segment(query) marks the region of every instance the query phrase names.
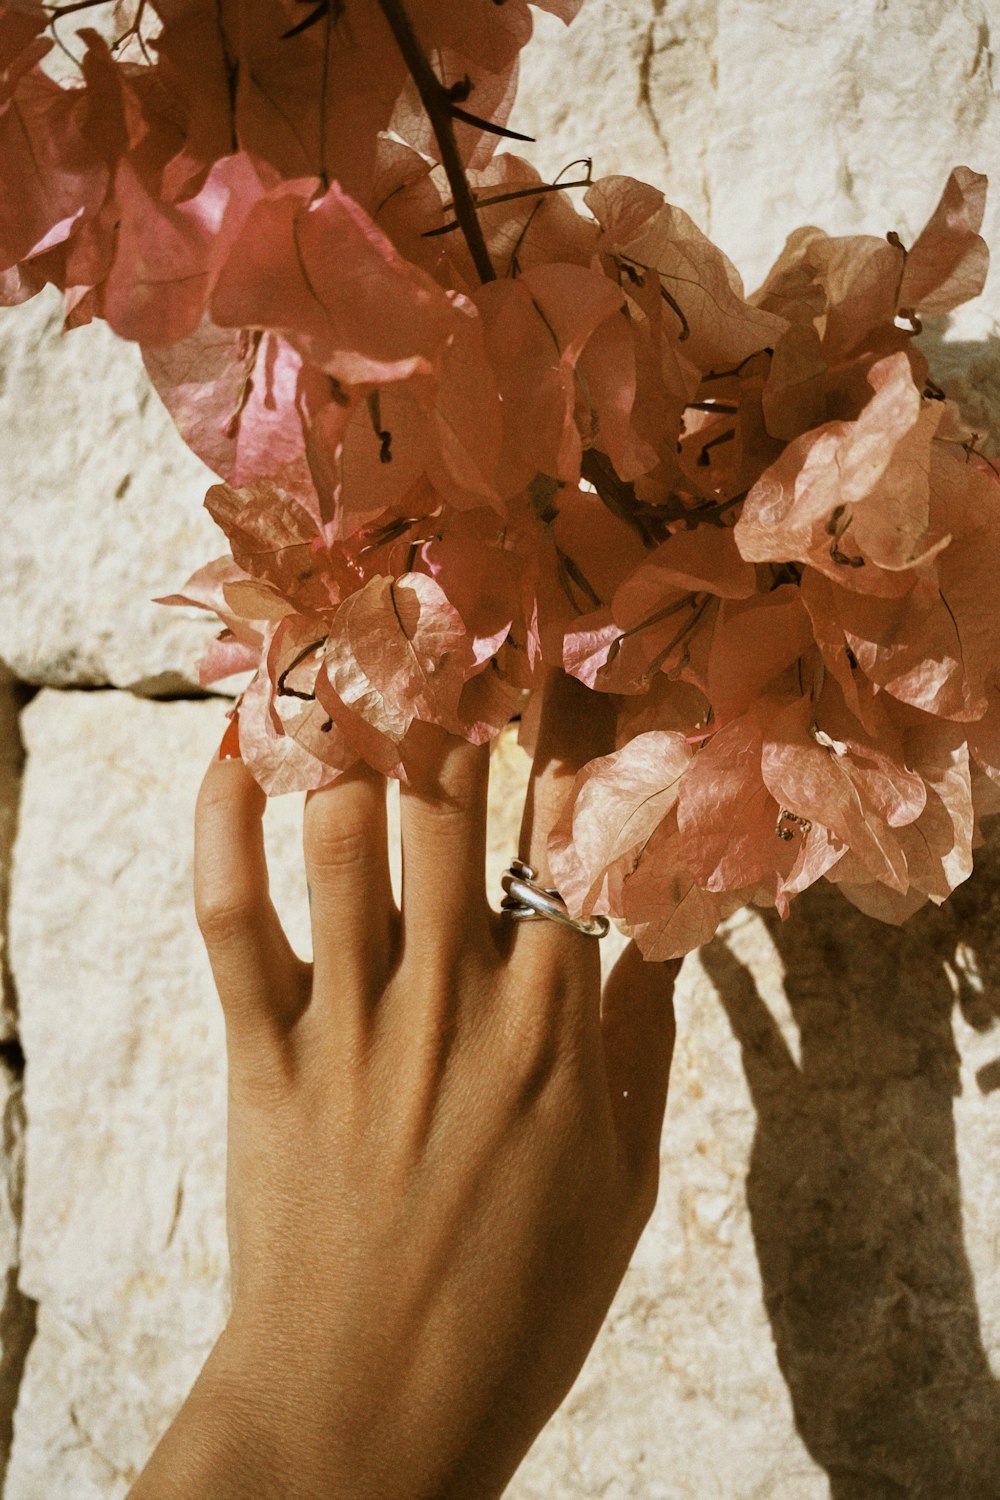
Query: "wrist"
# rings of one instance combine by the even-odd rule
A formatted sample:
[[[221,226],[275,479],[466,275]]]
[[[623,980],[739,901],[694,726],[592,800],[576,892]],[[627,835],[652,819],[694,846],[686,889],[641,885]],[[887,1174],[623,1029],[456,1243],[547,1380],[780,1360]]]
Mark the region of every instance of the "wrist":
[[[277,1477],[261,1430],[253,1423],[250,1404],[239,1396],[226,1374],[220,1353],[225,1335],[215,1345],[186,1400],[161,1438],[136,1483],[129,1492],[126,1500],[190,1500],[210,1495],[216,1500],[264,1500],[280,1492],[273,1483]]]
[[[408,1454],[382,1427],[384,1402],[360,1435],[351,1438],[343,1432],[343,1383],[317,1374],[307,1358],[296,1359],[275,1340],[265,1340],[229,1326],[216,1343],[192,1389],[128,1495],[127,1500],[273,1500],[407,1500],[451,1500],[451,1492],[421,1455]],[[476,1500],[492,1500],[492,1492],[477,1489]],[[360,1382],[356,1377],[349,1383],[356,1398]]]

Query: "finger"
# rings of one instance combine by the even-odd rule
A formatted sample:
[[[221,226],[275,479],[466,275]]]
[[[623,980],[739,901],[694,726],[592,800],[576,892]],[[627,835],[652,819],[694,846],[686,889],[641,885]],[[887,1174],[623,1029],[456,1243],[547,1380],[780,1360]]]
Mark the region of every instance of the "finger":
[[[306,795],[303,828],[303,850],[309,891],[313,950],[314,1000],[318,1011],[336,1013],[343,1026],[362,1021],[379,995],[394,963],[397,915],[391,887],[387,834],[386,777],[360,762],[331,783]]]
[[[283,1035],[304,1008],[309,967],[293,952],[271,900],[263,834],[263,814],[268,798],[240,759],[212,762],[203,778],[195,808],[194,897],[196,918],[205,943],[231,1040],[247,1039],[255,1046],[264,1035]]]
[[[637,1182],[654,1182],[659,1170],[659,1151],[675,1037],[674,986],[682,961],[646,962],[634,942],[629,943],[606,980],[601,1011],[601,1030],[611,1103],[621,1141]]]
[[[400,815],[402,858],[402,912],[404,953],[446,969],[460,950],[482,941],[489,932],[489,912],[485,890],[486,820],[490,745],[473,745],[433,725],[416,724],[409,733],[420,768],[400,790]]]
[[[614,708],[607,696],[594,692],[560,671],[552,671],[545,681],[535,750],[522,819],[518,853],[536,872],[536,882],[546,887],[555,886],[549,864],[548,840],[579,770],[592,758],[611,752],[614,738]],[[519,951],[577,963],[594,983],[600,970],[598,941],[550,920],[509,921],[509,928],[517,929],[513,942]]]

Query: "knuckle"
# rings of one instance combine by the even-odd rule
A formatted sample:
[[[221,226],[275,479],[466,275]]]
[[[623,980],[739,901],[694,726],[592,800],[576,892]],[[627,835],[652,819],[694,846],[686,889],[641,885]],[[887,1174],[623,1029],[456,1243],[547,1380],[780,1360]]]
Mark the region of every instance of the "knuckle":
[[[218,775],[218,767],[222,764],[216,761],[211,763],[200,785],[196,800],[196,818],[200,821],[215,821],[232,817],[238,798],[237,794],[238,790],[231,777]]]
[[[227,898],[205,898],[196,904],[196,920],[203,938],[209,946],[226,946],[245,937],[256,930],[261,922],[262,914],[259,903],[245,899]]]
[[[464,842],[468,835],[469,817],[467,804],[461,797],[449,798],[429,798],[416,796],[412,800],[412,804],[408,809],[409,819],[419,836],[428,836],[439,842],[453,840],[457,843]]]
[[[335,875],[346,870],[355,869],[365,861],[368,847],[368,837],[364,829],[358,827],[333,825],[309,830],[305,836],[304,849],[306,862],[311,871],[321,877],[325,874]]]

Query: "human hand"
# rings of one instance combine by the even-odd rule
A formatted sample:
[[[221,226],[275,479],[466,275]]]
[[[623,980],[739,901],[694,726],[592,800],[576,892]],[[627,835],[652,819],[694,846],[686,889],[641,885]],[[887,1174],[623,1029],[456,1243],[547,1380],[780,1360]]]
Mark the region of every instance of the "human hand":
[[[232,1316],[189,1399],[132,1492],[133,1500],[191,1496],[358,1500],[481,1500],[500,1495],[539,1431],[567,1393],[592,1345],[656,1200],[661,1129],[673,1039],[673,964],[646,964],[630,945],[601,990],[598,942],[550,921],[518,922],[490,911],[484,889],[489,751],[426,727],[436,770],[401,792],[402,912],[390,893],[384,779],[361,767],[307,797],[303,826],[314,952],[311,966],[294,955],[269,899],[262,831],[264,795],[240,761],[212,763],[199,796],[196,829],[196,909],[225,1014],[229,1068],[228,1225],[233,1278]],[[518,850],[549,884],[545,842],[577,767],[607,747],[603,700],[566,679],[554,679],[546,697]]]

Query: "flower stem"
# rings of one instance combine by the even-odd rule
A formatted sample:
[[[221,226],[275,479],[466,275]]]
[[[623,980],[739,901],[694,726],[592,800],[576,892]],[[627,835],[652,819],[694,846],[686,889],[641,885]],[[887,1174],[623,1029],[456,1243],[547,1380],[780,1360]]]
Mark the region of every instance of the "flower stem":
[[[441,159],[452,193],[454,210],[481,281],[485,283],[497,278],[476,212],[475,205],[454,134],[453,105],[446,88],[436,76],[415,32],[402,0],[377,0],[417,88],[440,149]]]

